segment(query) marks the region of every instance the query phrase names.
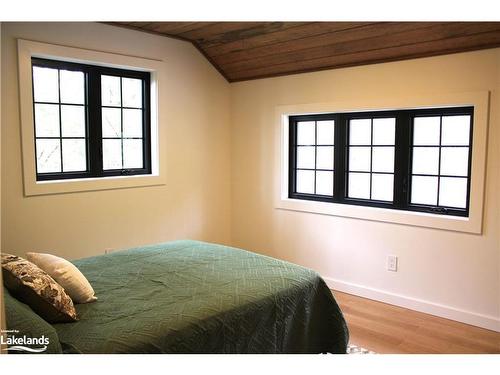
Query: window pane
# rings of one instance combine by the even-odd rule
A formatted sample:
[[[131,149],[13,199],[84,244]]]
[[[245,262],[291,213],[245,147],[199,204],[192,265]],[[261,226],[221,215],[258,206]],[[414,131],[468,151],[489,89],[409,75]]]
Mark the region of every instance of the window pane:
[[[62,139],[63,163],[63,172],[78,171],[86,171],[86,143],[85,139]]]
[[[393,201],[393,193],[394,185],[393,187],[394,178],[392,174],[372,174],[372,194],[371,198],[374,200],[389,201]]]
[[[314,169],[315,167],[315,147],[305,146],[301,146],[303,147],[297,147],[297,168],[301,168]]]
[[[334,147],[330,147],[325,146],[321,147],[317,147],[317,163],[316,168],[319,169],[328,169],[333,170],[334,168]]]
[[[61,117],[62,137],[85,137],[86,133],[85,128],[85,107],[81,106],[69,106],[61,105]]]
[[[316,194],[323,195],[333,196],[333,172],[323,171],[319,171],[317,172],[316,173]]]
[[[315,143],[315,123],[313,122],[298,122],[297,127],[297,144],[300,145],[314,145]]]
[[[122,169],[121,139],[103,139],[103,170],[118,169]]]
[[[116,138],[121,137],[121,110],[117,108],[102,108],[102,137],[107,137]]]
[[[441,177],[440,180],[439,205],[443,206],[461,208],[466,208],[467,191],[467,178],[451,178]]]
[[[437,191],[438,179],[437,177],[417,176],[412,176],[411,199],[411,203],[418,204],[437,205]]]
[[[296,189],[297,193],[306,193],[313,194],[314,192],[314,171],[297,170],[297,174]]]
[[[358,119],[356,120],[350,120],[349,125],[349,145],[371,145],[371,119]]]
[[[442,121],[442,145],[469,145],[470,129],[470,116],[468,115],[466,116],[443,116]]]
[[[143,144],[142,140],[138,139],[123,139],[123,168],[143,168]]]
[[[45,104],[35,104],[35,129],[36,137],[59,137],[60,132],[59,121],[59,105]]]
[[[121,104],[120,79],[120,77],[101,75],[101,94],[102,98],[101,98],[103,106],[120,106]]]
[[[463,176],[467,176],[468,172],[468,167],[469,147],[442,147],[441,152],[441,175]]]
[[[84,72],[62,70],[60,72],[60,86],[61,102],[65,103],[84,104],[85,97],[84,78]]]
[[[122,78],[122,84],[123,106],[126,107],[142,108],[142,80],[138,79],[126,78]]]
[[[123,137],[142,138],[142,110],[128,109],[123,109]]]
[[[439,145],[440,135],[440,117],[414,117],[414,140],[413,145]]]
[[[373,145],[395,145],[395,118],[384,118],[382,119],[373,119]]]
[[[348,190],[348,196],[352,198],[370,199],[370,173],[349,173]]]
[[[59,102],[58,70],[56,69],[38,67],[34,66],[33,69],[33,78],[34,100],[36,102]]]
[[[371,151],[371,147],[349,147],[349,171],[370,171]]]
[[[373,147],[373,154],[372,171],[377,172],[394,172],[394,147]]]
[[[320,145],[334,145],[334,127],[335,123],[332,119],[331,121],[318,121],[317,124],[317,144]]]
[[[412,174],[428,174],[437,175],[439,168],[439,147],[413,147],[413,155]]]
[[[36,142],[37,164],[37,172],[40,173],[61,172],[60,145],[59,139],[37,139]]]

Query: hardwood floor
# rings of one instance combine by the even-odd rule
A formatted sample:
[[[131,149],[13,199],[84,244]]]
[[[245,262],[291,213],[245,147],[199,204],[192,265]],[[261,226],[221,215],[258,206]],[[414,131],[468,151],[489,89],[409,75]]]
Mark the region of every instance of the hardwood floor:
[[[390,354],[431,354],[500,353],[500,333],[399,307],[379,302],[336,291],[332,291],[343,312],[348,324],[350,335],[350,343],[379,353]]]

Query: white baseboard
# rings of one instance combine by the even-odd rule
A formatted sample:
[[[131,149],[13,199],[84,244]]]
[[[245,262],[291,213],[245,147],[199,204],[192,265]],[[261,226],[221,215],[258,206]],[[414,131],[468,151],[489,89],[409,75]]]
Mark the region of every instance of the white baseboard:
[[[428,301],[406,296],[385,291],[361,285],[325,277],[323,277],[329,288],[343,292],[367,298],[417,311],[449,319],[499,332],[500,332],[500,318],[464,310]]]

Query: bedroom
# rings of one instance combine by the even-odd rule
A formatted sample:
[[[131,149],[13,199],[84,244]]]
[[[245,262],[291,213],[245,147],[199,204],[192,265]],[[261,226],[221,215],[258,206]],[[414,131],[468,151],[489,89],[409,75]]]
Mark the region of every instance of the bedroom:
[[[251,69],[243,51],[239,61],[226,54],[229,71],[223,69],[224,58],[209,59],[191,42],[163,35],[116,24],[93,22],[1,22],[1,88],[1,178],[1,252],[26,258],[26,252],[49,253],[71,261],[96,256],[121,257],[119,250],[188,239],[234,247],[306,267],[317,272],[332,292],[346,318],[352,344],[379,353],[499,353],[500,285],[499,190],[500,49],[499,27],[487,23],[491,29],[476,32],[488,38],[455,53],[436,53],[416,58],[394,58],[382,62],[304,72],[294,66],[293,74],[266,71],[266,66],[254,69],[260,74],[237,77],[230,74]],[[431,108],[441,111],[424,115],[444,122],[453,115],[449,107],[462,111],[458,115],[473,118],[472,136],[459,145],[471,154],[461,179],[470,184],[470,193],[465,196],[467,210],[425,212],[306,199],[296,185],[294,200],[289,195],[289,180],[300,181],[300,168],[290,168],[301,146],[332,150],[332,164],[320,170],[332,178],[332,197],[337,191],[337,157],[341,148],[362,146],[339,141],[340,127],[335,127],[332,143],[301,143],[300,123],[347,123],[360,114],[372,120],[371,138],[375,138],[375,123],[382,110],[384,119],[394,118],[398,125],[414,115],[413,111]],[[150,136],[137,137],[150,146],[149,170],[142,175],[68,180],[38,180],[34,143],[36,137],[33,122],[33,105],[54,105],[32,96],[38,89],[30,68],[34,58],[77,64],[90,77],[96,69],[85,66],[135,67],[153,72],[150,82],[157,86],[149,92]],[[207,24],[212,38],[219,38],[219,55],[223,56],[222,45],[237,32],[221,31]],[[398,157],[406,152],[398,143],[402,136],[396,130],[386,147],[398,147]],[[394,181],[404,174],[397,157],[390,173]],[[90,281],[99,300],[100,290],[80,263],[81,270]],[[242,32],[242,46],[258,39]],[[395,271],[388,270],[388,256],[395,256]],[[57,68],[39,65],[41,69],[64,71],[74,65]],[[272,30],[260,37],[276,38],[280,30]],[[120,103],[117,108],[132,111],[138,108]],[[296,118],[325,113],[331,117]],[[377,149],[373,139],[362,147]],[[397,335],[412,335],[410,344]],[[434,331],[447,327],[443,338]],[[430,319],[426,329],[419,326],[424,319]],[[440,152],[446,144],[432,144]],[[290,148],[289,135],[297,139]],[[93,89],[87,87],[89,104]]]

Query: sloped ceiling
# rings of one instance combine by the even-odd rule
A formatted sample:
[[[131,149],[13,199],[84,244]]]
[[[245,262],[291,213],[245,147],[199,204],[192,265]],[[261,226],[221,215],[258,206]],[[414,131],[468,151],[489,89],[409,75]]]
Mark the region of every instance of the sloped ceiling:
[[[229,82],[233,82],[298,73],[430,56],[497,47],[500,46],[500,22],[114,22],[110,24],[186,40],[193,43]]]

